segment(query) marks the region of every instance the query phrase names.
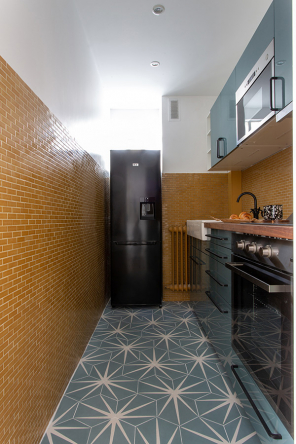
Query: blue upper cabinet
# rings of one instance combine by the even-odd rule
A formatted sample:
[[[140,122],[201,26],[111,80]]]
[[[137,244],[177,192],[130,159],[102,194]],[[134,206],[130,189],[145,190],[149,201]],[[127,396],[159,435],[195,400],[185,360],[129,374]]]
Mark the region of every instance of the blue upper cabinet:
[[[224,157],[232,151],[237,145],[236,134],[236,116],[235,93],[244,81],[254,66],[273,40],[274,39],[274,48],[275,56],[274,75],[270,72],[271,80],[270,79],[272,95],[270,102],[272,106],[271,110],[279,111],[291,102],[293,98],[292,84],[292,0],[274,0],[263,18],[232,73],[211,110],[211,165],[212,167]]]
[[[276,87],[275,92],[275,107],[281,109],[292,101],[292,54],[292,0],[274,0],[275,30],[275,77],[278,78],[275,82]],[[282,103],[282,87],[284,94],[284,103]]]
[[[236,131],[235,96],[236,87],[235,78],[235,71],[233,71],[211,110],[211,166],[213,166],[220,160],[236,147]]]
[[[211,166],[215,165],[220,159],[224,157],[224,150],[222,153],[222,147],[217,147],[217,142],[220,136],[221,132],[221,96],[220,94],[211,109],[210,115],[211,123]],[[221,150],[220,153],[217,151]]]
[[[274,7],[273,3],[272,3],[259,25],[253,36],[240,59],[237,64],[235,69],[236,73],[236,90],[240,86],[246,77],[257,61],[273,39],[275,35],[274,18]],[[282,0],[279,0],[278,3],[282,3]]]
[[[222,130],[223,128],[222,137],[226,138],[227,150],[227,154],[233,150],[236,146],[236,107],[235,103],[236,83],[236,74],[235,69],[230,76],[223,89],[221,93],[221,100],[222,122]]]

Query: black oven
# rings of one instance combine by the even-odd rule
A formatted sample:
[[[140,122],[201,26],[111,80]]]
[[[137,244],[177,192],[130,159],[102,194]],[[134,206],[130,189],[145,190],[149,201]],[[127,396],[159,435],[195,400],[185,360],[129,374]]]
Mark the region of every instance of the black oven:
[[[293,434],[293,310],[292,287],[292,241],[271,238],[234,234],[232,262],[225,265],[232,271],[232,347],[255,381],[291,435]]]

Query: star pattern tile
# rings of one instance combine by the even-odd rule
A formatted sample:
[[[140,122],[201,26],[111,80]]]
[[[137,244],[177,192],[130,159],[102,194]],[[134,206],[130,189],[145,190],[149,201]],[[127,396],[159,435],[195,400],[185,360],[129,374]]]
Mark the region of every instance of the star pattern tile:
[[[163,304],[163,308],[112,309],[110,304],[107,305],[63,397],[58,409],[50,423],[41,444],[185,444],[197,443],[261,444],[258,436],[252,427],[219,359],[210,341],[201,328],[194,311],[194,304],[186,302],[171,302]],[[231,356],[225,355],[225,361],[230,360]],[[206,312],[203,321],[207,322]]]

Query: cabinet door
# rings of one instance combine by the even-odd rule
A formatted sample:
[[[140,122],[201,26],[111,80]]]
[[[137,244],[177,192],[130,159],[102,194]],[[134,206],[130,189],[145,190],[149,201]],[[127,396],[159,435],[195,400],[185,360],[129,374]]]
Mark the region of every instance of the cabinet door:
[[[235,107],[235,93],[236,89],[235,78],[235,71],[233,71],[212,108],[210,113],[211,117],[211,166],[213,166],[220,160],[236,147],[236,130]]]
[[[279,77],[281,79],[276,80],[275,100],[276,108],[282,108],[291,102],[293,98],[292,85],[292,0],[274,0],[275,20],[275,77]],[[282,103],[282,88],[284,88],[284,103]]]
[[[220,137],[226,140],[226,151],[225,155],[232,151],[236,146],[236,107],[235,102],[236,82],[235,75],[235,69],[230,76],[224,87],[221,92],[221,104],[220,108],[221,116],[221,133]]]
[[[255,64],[270,43],[274,37],[274,7],[273,3],[272,3],[259,25],[248,45],[236,66],[236,89],[239,87]],[[282,0],[279,0],[280,4]]]
[[[214,166],[220,159],[224,157],[224,150],[222,146],[217,147],[217,142],[220,136],[221,132],[221,96],[220,94],[210,111],[211,123],[211,166]]]

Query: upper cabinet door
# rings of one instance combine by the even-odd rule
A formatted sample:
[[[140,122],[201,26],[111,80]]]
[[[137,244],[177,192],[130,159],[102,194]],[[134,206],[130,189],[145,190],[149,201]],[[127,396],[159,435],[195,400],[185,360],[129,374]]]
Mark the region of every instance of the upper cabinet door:
[[[279,79],[275,79],[275,101],[276,107],[281,109],[293,100],[292,81],[292,0],[274,0],[275,22],[275,77]],[[284,103],[282,103],[283,99],[284,96]]]
[[[221,93],[222,131],[221,137],[225,138],[227,146],[227,154],[233,150],[236,146],[236,107],[235,103],[236,81],[236,74],[235,69],[230,76],[223,89]]]
[[[211,126],[211,166],[215,165],[220,159],[224,157],[224,149],[221,143],[218,147],[217,145],[221,132],[222,125],[221,118],[221,96],[220,94],[212,107],[210,112]]]
[[[273,39],[275,34],[274,29],[274,6],[272,3],[271,5],[263,18],[253,36],[236,66],[236,90],[240,86],[246,77],[257,61]],[[278,4],[282,2],[282,0],[278,0]]]
[[[233,71],[216,101],[213,106],[210,113],[211,119],[211,166],[213,166],[236,147],[236,131],[235,96],[236,87],[235,80],[235,71]]]

